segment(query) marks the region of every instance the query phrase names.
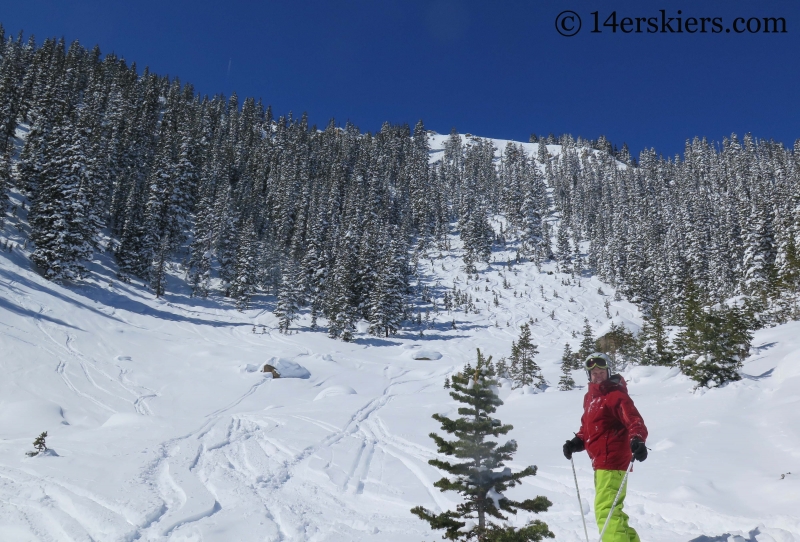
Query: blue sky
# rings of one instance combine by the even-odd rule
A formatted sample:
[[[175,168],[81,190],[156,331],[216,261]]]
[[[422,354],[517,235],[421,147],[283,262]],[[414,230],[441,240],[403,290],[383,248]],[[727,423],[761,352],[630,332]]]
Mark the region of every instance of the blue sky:
[[[568,133],[594,139],[602,133],[616,145],[627,142],[635,154],[647,146],[669,156],[682,152],[685,140],[695,135],[718,141],[734,132],[781,141],[791,146],[800,134],[800,1],[603,1],[567,0],[559,1],[359,0],[226,2],[176,1],[25,0],[5,3],[0,18],[7,33],[35,34],[39,43],[48,35],[76,39],[88,47],[98,43],[103,53],[114,52],[142,67],[192,83],[199,93],[261,97],[278,114],[307,112],[311,122],[323,127],[332,116],[341,124],[349,120],[364,130],[376,131],[384,121],[413,123],[422,118],[428,128],[445,134],[452,128],[478,135],[527,141],[529,134]],[[694,33],[615,33],[601,26],[602,33],[590,33],[595,10],[601,23],[615,10],[618,17],[660,17],[662,8],[667,17],[721,17],[723,28],[730,27],[736,17],[784,17],[788,32],[780,34]],[[582,31],[572,38],[556,33],[555,17],[567,8],[582,17]]]

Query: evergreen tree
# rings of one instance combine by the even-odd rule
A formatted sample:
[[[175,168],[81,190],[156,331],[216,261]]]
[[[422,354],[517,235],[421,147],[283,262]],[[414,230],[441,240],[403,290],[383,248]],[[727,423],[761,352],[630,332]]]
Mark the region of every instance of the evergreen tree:
[[[251,297],[256,290],[257,282],[258,254],[258,243],[253,218],[249,217],[245,222],[244,227],[241,231],[238,239],[236,257],[234,268],[234,277],[231,283],[229,294],[231,298],[236,300],[237,309],[241,311],[248,308]],[[295,267],[290,266],[293,272]],[[296,276],[291,278],[296,281]]]
[[[2,228],[5,219],[5,215],[8,202],[8,197],[7,192],[11,185],[11,160],[8,152],[0,153],[0,228]]]
[[[370,312],[370,325],[369,332],[376,335],[383,333],[386,337],[397,332],[400,327],[403,315],[405,283],[404,276],[405,261],[403,244],[395,235],[391,236],[391,240],[388,248],[385,252],[381,263],[378,277],[372,297],[372,304]]]
[[[538,265],[549,255],[550,249],[549,233],[544,219],[547,206],[546,188],[538,168],[532,167],[530,173],[530,177],[524,185],[524,198],[520,209],[521,219],[521,231],[522,251],[530,257]]]
[[[513,387],[520,387],[528,385],[533,385],[541,390],[546,386],[546,382],[538,365],[534,360],[535,356],[538,352],[537,346],[532,343],[530,328],[528,324],[521,324],[521,331],[519,339],[512,343],[511,355],[509,356],[510,364],[510,372],[514,383]]]
[[[572,390],[576,385],[571,373],[575,368],[575,358],[571,350],[569,343],[566,343],[562,358],[561,368],[562,374],[558,384],[558,389],[562,391],[567,391]]]
[[[557,256],[562,272],[566,273],[570,272],[569,262],[570,262],[572,254],[572,250],[570,246],[569,235],[568,229],[563,219],[559,227],[557,235]]]
[[[659,302],[657,300],[651,307],[649,313],[645,315],[644,322],[638,338],[641,352],[640,357],[640,363],[643,365],[651,365],[670,366],[674,364],[675,360],[675,356],[670,347],[665,325],[663,311]]]
[[[737,307],[725,308],[718,309],[712,308],[701,312],[700,316],[689,321],[689,325],[676,337],[676,344],[681,356],[679,362],[682,372],[697,382],[697,387],[709,387],[721,386],[728,382],[742,380],[738,371],[749,352],[752,336],[748,328],[750,324],[743,311]]]
[[[763,203],[753,205],[751,228],[747,236],[743,264],[745,271],[744,281],[745,291],[749,294],[763,298],[767,296],[776,279],[774,237],[773,218],[769,209]]]
[[[456,440],[447,440],[433,432],[429,436],[436,442],[439,453],[454,457],[459,462],[434,459],[428,462],[449,474],[433,484],[442,491],[454,491],[462,495],[464,502],[458,505],[455,511],[448,510],[437,514],[417,505],[411,512],[429,523],[432,529],[444,531],[443,539],[458,541],[474,540],[481,542],[500,540],[511,542],[540,540],[554,537],[544,522],[535,520],[518,529],[492,520],[507,520],[505,513],[516,514],[518,510],[536,513],[546,511],[552,504],[547,498],[540,496],[522,501],[512,501],[502,494],[520,483],[522,479],[536,474],[538,468],[530,466],[514,474],[504,463],[510,461],[517,450],[517,443],[512,440],[501,445],[487,438],[508,434],[512,427],[491,416],[502,403],[494,390],[497,383],[488,367],[489,363],[478,350],[477,367],[473,370],[470,366],[452,378],[450,396],[467,406],[458,408],[459,418],[453,419],[435,413],[432,417],[441,424],[443,432],[456,436]]]
[[[577,356],[581,363],[591,354],[596,351],[596,341],[594,337],[592,328],[589,322],[588,318],[584,318],[584,324],[580,346]]]
[[[135,185],[129,193],[126,204],[124,224],[120,238],[118,248],[115,252],[118,268],[118,277],[124,281],[129,280],[129,275],[144,277],[151,262],[146,259],[144,251],[145,233],[143,187]]]
[[[214,215],[212,187],[207,185],[204,189],[204,193],[199,202],[196,215],[193,240],[190,247],[189,274],[189,281],[192,288],[192,295],[206,297],[209,292],[213,254],[214,228],[216,221]]]
[[[150,285],[157,297],[161,297],[166,293],[167,271],[168,259],[170,243],[170,237],[168,232],[161,239],[153,254],[153,260],[151,265],[149,274],[150,278]]]
[[[33,442],[35,450],[31,452],[25,452],[29,457],[33,457],[41,453],[48,451],[49,449],[46,444],[46,439],[48,435],[47,431],[43,431]]]
[[[278,299],[274,313],[279,317],[279,332],[284,333],[288,333],[291,323],[298,318],[302,300],[300,295],[302,295],[297,283],[298,275],[298,267],[292,262],[288,261],[284,263],[282,276],[278,291]]]
[[[498,362],[497,361],[496,368],[496,375],[500,378],[510,378],[510,373],[506,358],[502,356]]]
[[[76,130],[69,130],[67,126],[61,125],[53,129],[49,134],[47,145],[52,149],[47,161],[43,163],[41,175],[30,212],[31,236],[36,246],[31,258],[46,278],[56,281],[79,279],[86,272],[84,263],[93,253],[93,231],[86,225],[89,218],[89,203],[90,191],[96,186],[87,167],[83,134]]]
[[[339,338],[347,342],[352,340],[356,321],[358,317],[358,309],[355,276],[356,278],[356,254],[351,244],[353,236],[349,231],[344,237],[337,254],[330,283],[326,286],[327,294],[323,309],[329,323],[328,328],[329,337]]]

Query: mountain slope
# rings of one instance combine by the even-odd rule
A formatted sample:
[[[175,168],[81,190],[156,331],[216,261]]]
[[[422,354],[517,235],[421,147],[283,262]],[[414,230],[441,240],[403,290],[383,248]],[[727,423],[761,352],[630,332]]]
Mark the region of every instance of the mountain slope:
[[[609,324],[603,304],[614,290],[593,278],[576,279],[525,263],[506,269],[515,247],[492,254],[497,263],[479,266],[479,280],[469,279],[461,270],[459,240],[452,238],[452,253],[431,252],[419,262],[421,276],[440,306],[444,290],[455,287],[472,295],[479,314],[459,312],[433,314],[421,337],[415,325],[390,338],[370,337],[364,323],[351,344],[309,331],[306,315],[288,336],[277,333],[272,298],[257,299],[256,309],[242,313],[220,299],[200,300],[186,296],[177,275],[163,300],[137,285],[116,283],[108,256],[98,255],[88,281],[70,288],[49,283],[31,271],[20,251],[0,253],[0,504],[1,540],[421,540],[439,537],[407,511],[417,504],[436,509],[456,505],[453,495],[441,493],[431,485],[442,473],[426,464],[436,451],[427,434],[438,429],[430,414],[455,412],[456,405],[441,386],[446,376],[474,359],[475,347],[496,358],[507,355],[521,323],[530,322],[545,376],[554,385],[565,341],[576,347],[585,316],[597,331]],[[624,370],[633,397],[650,428],[651,457],[631,474],[627,510],[644,541],[725,540],[728,533],[759,542],[800,540],[795,503],[800,499],[800,417],[799,322],[757,332],[743,381],[703,393],[692,393],[692,383],[672,369],[641,367]],[[516,427],[509,436],[520,443],[513,467],[538,464],[540,474],[513,492],[516,498],[546,495],[555,505],[541,517],[561,541],[583,540],[570,468],[559,448],[579,425],[583,391],[533,393],[504,386],[498,417]],[[297,363],[311,372],[308,379],[272,379],[257,369],[270,360]],[[592,472],[586,455],[575,456],[579,482],[590,512]],[[635,328],[640,316],[631,303],[610,301],[613,318]],[[56,456],[26,458],[32,439],[45,429]]]

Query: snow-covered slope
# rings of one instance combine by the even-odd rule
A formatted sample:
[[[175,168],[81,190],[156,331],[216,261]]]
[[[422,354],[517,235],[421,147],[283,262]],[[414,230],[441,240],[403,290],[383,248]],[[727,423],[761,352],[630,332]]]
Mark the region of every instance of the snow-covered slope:
[[[527,263],[505,268],[515,248],[493,254],[496,263],[480,268],[478,281],[463,274],[456,238],[450,255],[433,250],[418,263],[425,283],[439,299],[453,285],[472,296],[479,313],[433,313],[421,337],[416,327],[389,338],[370,337],[363,326],[352,344],[331,340],[301,319],[291,335],[278,334],[270,297],[255,301],[258,308],[241,314],[220,299],[199,300],[186,296],[176,278],[162,300],[141,287],[117,283],[106,254],[97,256],[89,281],[69,288],[53,284],[34,274],[20,249],[0,253],[0,540],[214,540],[405,541],[438,539],[409,509],[419,504],[434,509],[456,506],[456,497],[431,486],[442,474],[426,463],[437,454],[428,433],[438,430],[431,413],[453,414],[457,406],[442,386],[445,377],[475,358],[476,347],[496,358],[507,355],[522,323],[530,322],[546,379],[555,385],[565,341],[576,347],[585,316],[598,332],[609,325],[604,302],[609,299],[611,316],[633,328],[641,321],[634,305],[613,301],[613,289],[593,278],[574,279]],[[800,541],[800,321],[757,332],[743,381],[703,393],[692,393],[692,383],[672,369],[640,367],[623,370],[631,393],[650,430],[651,456],[631,474],[626,508],[643,540],[658,542],[745,540],[764,542]],[[534,392],[503,387],[499,418],[515,427],[509,436],[520,443],[512,468],[536,464],[540,472],[510,494],[519,499],[543,494],[555,504],[540,516],[561,541],[584,540],[570,464],[561,456],[561,445],[579,426],[583,390]],[[585,509],[591,513],[592,471],[585,454],[577,454],[576,463]],[[27,458],[33,438],[44,430],[56,455]],[[291,369],[298,378],[275,379],[259,370],[266,363]]]

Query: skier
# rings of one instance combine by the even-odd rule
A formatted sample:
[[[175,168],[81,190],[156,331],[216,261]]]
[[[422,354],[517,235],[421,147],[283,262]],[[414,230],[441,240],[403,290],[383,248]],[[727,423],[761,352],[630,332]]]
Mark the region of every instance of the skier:
[[[632,459],[644,461],[647,456],[646,440],[648,433],[642,418],[628,394],[626,384],[621,375],[611,375],[609,369],[611,360],[605,353],[594,352],[586,358],[585,367],[589,380],[588,389],[584,399],[584,413],[581,419],[581,428],[574,438],[564,443],[563,452],[567,459],[571,459],[573,453],[586,450],[592,462],[596,494],[595,501],[595,514],[599,531],[603,528],[611,510],[612,504]],[[622,510],[626,491],[623,487],[616,506],[610,519],[602,542],[641,542],[638,533],[628,525],[628,517]]]

